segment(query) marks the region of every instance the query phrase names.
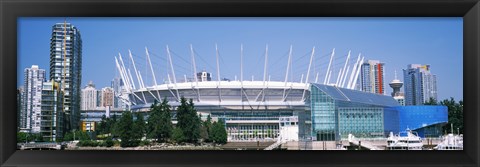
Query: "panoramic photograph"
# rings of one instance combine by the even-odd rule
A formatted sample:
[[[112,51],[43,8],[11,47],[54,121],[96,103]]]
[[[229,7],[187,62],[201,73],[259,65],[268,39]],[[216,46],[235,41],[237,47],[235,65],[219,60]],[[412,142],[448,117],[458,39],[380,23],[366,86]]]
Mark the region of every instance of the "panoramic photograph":
[[[351,17],[139,17],[18,17],[17,22],[17,150],[259,150],[423,150],[428,151],[463,150],[463,17],[409,18]]]

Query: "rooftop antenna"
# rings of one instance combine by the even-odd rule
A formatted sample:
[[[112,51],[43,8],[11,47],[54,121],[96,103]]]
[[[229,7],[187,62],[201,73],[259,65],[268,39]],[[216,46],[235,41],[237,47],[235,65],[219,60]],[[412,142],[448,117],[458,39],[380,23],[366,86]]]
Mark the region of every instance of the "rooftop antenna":
[[[397,79],[397,74],[396,70],[394,70],[395,78],[396,81]]]

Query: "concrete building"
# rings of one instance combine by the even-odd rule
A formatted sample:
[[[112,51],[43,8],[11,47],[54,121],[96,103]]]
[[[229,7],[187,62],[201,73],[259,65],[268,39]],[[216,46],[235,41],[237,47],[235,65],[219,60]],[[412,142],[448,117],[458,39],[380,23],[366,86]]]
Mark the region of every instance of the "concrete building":
[[[63,106],[63,95],[59,84],[53,81],[43,83],[42,94],[41,113],[41,134],[43,137],[44,141],[56,141],[63,138],[64,134],[65,115],[62,110]]]
[[[17,90],[16,95],[17,93],[17,132],[19,131],[22,123],[21,113],[23,112],[23,98],[24,90],[23,86],[20,86]]]
[[[88,85],[83,89],[82,88],[82,92],[81,97],[82,95],[81,102],[81,110],[92,110],[96,108],[97,106],[97,90],[95,89],[95,85],[94,85],[91,80]]]
[[[385,93],[384,82],[384,66],[385,64],[377,60],[368,60],[368,61],[362,64],[360,73],[359,82],[360,90],[366,92],[374,93],[379,94],[383,94]]]
[[[428,102],[430,98],[437,100],[437,88],[436,75],[430,73],[430,65],[411,64],[406,67],[408,68],[403,70],[404,74],[405,90],[405,105],[422,105],[426,102]]]
[[[126,94],[126,91],[124,87],[125,86],[123,80],[119,77],[115,77],[111,82],[111,87],[113,88],[114,92],[114,104],[113,108],[117,108],[126,109],[128,108],[126,103],[122,101],[122,99],[118,97],[122,95],[122,94]]]
[[[32,67],[24,70],[25,73],[23,98],[22,109],[20,116],[20,129],[22,132],[33,133],[40,133],[41,119],[41,109],[42,87],[45,80],[45,70],[40,68],[36,65],[32,65]]]
[[[57,23],[52,26],[52,35],[50,41],[50,79],[60,84],[61,89],[64,93],[64,108],[66,119],[66,130],[79,129],[81,91],[82,65],[82,41],[80,31],[73,24],[64,22],[65,23]]]
[[[106,88],[102,88],[101,92],[101,103],[100,107],[108,107],[113,108],[114,102],[114,91],[113,89],[109,87],[104,87]]]

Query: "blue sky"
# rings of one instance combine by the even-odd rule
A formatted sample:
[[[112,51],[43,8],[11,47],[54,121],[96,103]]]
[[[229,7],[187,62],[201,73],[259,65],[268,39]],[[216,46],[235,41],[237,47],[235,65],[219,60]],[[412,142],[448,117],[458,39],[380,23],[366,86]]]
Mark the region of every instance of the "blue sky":
[[[252,74],[256,80],[263,80],[265,47],[268,43],[268,73],[272,80],[283,81],[285,76],[289,47],[293,46],[293,65],[291,79],[299,82],[302,74],[306,75],[312,47],[316,46],[314,64],[313,62],[309,81],[315,81],[315,74],[319,72],[319,81],[323,81],[332,49],[336,48],[332,74],[335,79],[339,69],[343,67],[348,51],[352,52],[350,61],[351,69],[359,53],[365,56],[365,60],[379,60],[385,63],[385,87],[389,95],[392,89],[387,85],[394,77],[395,69],[399,79],[403,81],[402,69],[406,68],[408,64],[430,64],[432,73],[437,75],[438,96],[440,100],[452,97],[463,100],[463,21],[461,17],[449,18],[316,18],[311,18],[67,18],[67,21],[76,26],[81,32],[83,43],[82,86],[92,80],[98,89],[109,85],[112,79],[119,75],[116,69],[114,58],[120,53],[126,61],[130,49],[146,85],[153,85],[150,69],[146,64],[145,46],[149,49],[157,81],[162,82],[170,71],[167,60],[166,44],[170,48],[177,80],[183,79],[184,75],[191,76],[194,71],[191,64],[190,43],[195,51],[197,71],[205,70],[211,72],[216,80],[216,63],[215,44],[218,44],[220,59],[220,77],[229,79],[240,78],[240,44],[244,45],[244,80],[251,80]],[[34,63],[48,72],[49,62],[49,46],[52,24],[63,22],[65,18],[51,18],[31,17],[18,19],[18,67],[17,71],[18,85],[23,83],[23,70]]]

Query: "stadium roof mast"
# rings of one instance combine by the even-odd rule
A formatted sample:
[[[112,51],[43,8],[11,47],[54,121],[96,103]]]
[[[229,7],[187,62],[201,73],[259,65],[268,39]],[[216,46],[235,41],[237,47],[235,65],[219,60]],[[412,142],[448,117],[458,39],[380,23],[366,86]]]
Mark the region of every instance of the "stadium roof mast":
[[[290,45],[289,54],[288,59],[286,72],[285,79],[285,86],[283,94],[283,99],[287,98],[286,97],[285,95],[286,91],[286,88],[288,79],[288,75],[291,64],[292,49],[292,45]]]
[[[149,63],[152,74],[153,79],[154,83],[154,87],[158,85],[156,79],[152,64],[151,63],[149,52],[147,47],[145,47],[146,54],[148,63]],[[160,102],[161,98],[160,94],[158,90],[156,91],[157,93],[157,95],[159,99],[158,99],[154,96],[153,95],[150,91],[149,89],[149,91],[156,100]]]
[[[330,68],[332,63],[335,52],[335,48],[333,48],[329,63],[328,67],[327,68],[326,75],[324,81],[325,86],[328,82],[329,84],[331,73]]]
[[[127,50],[129,51],[129,56],[132,61],[133,67],[134,67],[134,71],[136,75],[140,90],[142,87],[143,89],[143,84],[141,82],[138,71],[135,64],[134,60],[131,53],[131,50]]]
[[[191,53],[193,68],[194,72],[193,76],[195,80],[196,84],[197,94],[197,101],[200,101],[200,95],[198,85],[198,80],[196,68],[196,64],[195,60],[193,47],[191,43],[190,46]]]
[[[361,56],[361,52],[358,56],[357,60],[353,67],[352,72],[351,72],[349,80],[347,84],[347,88],[350,89],[353,79],[357,70],[357,68],[361,67],[359,65],[360,58]]]
[[[364,60],[364,56],[363,56],[359,63],[357,67],[357,69],[354,80],[353,81],[352,85],[350,85],[350,89],[354,89],[355,86],[358,78],[359,72],[360,74],[361,64],[362,64]]]
[[[265,58],[264,67],[263,83],[264,87],[265,85],[265,83],[267,75],[267,71],[268,55],[268,44],[266,44]]]
[[[140,71],[137,70],[133,57],[131,53],[131,50],[129,50],[129,55],[132,61],[132,63],[134,67],[135,72],[137,77],[137,81],[138,79],[140,89],[145,88],[145,86],[143,82],[143,78],[141,76]],[[142,93],[143,99],[146,103],[146,98],[143,92]]]
[[[125,83],[127,84],[127,88],[129,91],[131,93],[137,98],[140,100],[143,100],[135,94],[134,94],[132,90],[132,85],[130,84],[133,84],[133,89],[135,89],[135,87],[132,75],[131,74],[130,69],[128,69],[129,74],[128,76],[127,71],[124,64],[121,54],[119,52],[119,58],[122,65],[120,68],[121,68],[121,72],[123,73],[126,82]],[[129,102],[136,104],[135,102],[131,101]]]
[[[120,65],[118,60],[116,56],[115,59],[116,65],[121,77],[124,82],[127,89],[127,91],[129,91],[130,93],[131,89],[130,83],[128,83],[129,81],[125,76],[124,72],[121,66]]]
[[[346,61],[344,65],[340,80],[339,85],[341,87],[343,87],[345,81],[344,81],[345,79],[349,69],[347,67],[348,62],[349,62],[351,51],[349,51],[348,54]]]
[[[217,74],[218,81],[217,88],[219,92],[219,102],[223,101],[222,100],[220,85],[221,82],[219,81],[221,81],[220,76],[219,58],[219,53],[217,44],[215,44],[216,54]]]
[[[219,60],[219,53],[217,44],[215,44],[216,54],[216,60],[217,70],[217,74],[218,84],[220,84],[221,78],[220,80],[220,75]]]
[[[338,87],[340,78],[342,73],[342,69],[341,67],[337,76],[337,79],[335,83],[335,86]]]
[[[240,47],[241,52],[240,57],[240,79],[242,86],[243,89],[243,44],[241,44],[241,49]]]
[[[125,74],[126,78],[129,83],[130,87],[130,89],[136,89],[136,86],[135,85],[129,69],[128,70],[129,73],[127,73],[127,69],[125,67],[123,59],[120,53],[119,54],[119,58],[123,68],[123,70]],[[129,75],[130,73],[130,77]]]
[[[155,75],[152,64],[150,59],[149,52],[147,47],[145,47],[146,54],[147,58],[147,60],[149,63],[150,68],[152,73],[152,75],[154,82],[154,83],[156,87],[157,83]]]
[[[350,69],[350,65],[348,65],[347,67],[347,71],[346,69],[344,76],[343,74],[343,78],[341,84],[340,84],[343,89],[344,87],[348,73]]]
[[[125,75],[119,63],[117,58],[115,56],[115,60],[116,66],[117,68],[120,73],[120,75],[125,84],[126,88],[128,92],[132,92],[131,91],[129,84],[126,79],[125,76]],[[132,102],[126,98],[126,97],[122,95],[123,96],[118,96],[121,97],[122,101],[126,102],[128,105],[130,107]],[[130,108],[128,109],[130,110]]]
[[[305,98],[306,91],[308,88],[308,83],[310,71],[312,62],[314,57],[315,51],[315,45],[312,50],[312,54],[311,55],[309,64],[307,72],[307,75],[305,81],[306,88],[305,89],[303,92],[302,99],[302,101],[306,99]]]
[[[169,59],[169,63],[172,71],[173,81],[174,79],[174,84],[176,91],[177,96],[176,97],[177,101],[180,101],[179,97],[179,93],[178,91],[176,79],[175,72],[173,66],[172,60],[169,47],[170,46],[166,45],[167,54]]]
[[[261,92],[262,94],[262,100],[264,103],[265,97],[265,90],[268,84],[268,82],[266,86],[267,71],[268,59],[268,44],[266,44],[265,58],[264,71],[263,82],[263,86],[264,86]]]

